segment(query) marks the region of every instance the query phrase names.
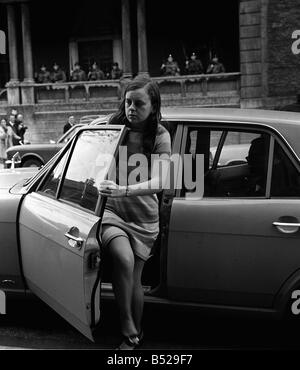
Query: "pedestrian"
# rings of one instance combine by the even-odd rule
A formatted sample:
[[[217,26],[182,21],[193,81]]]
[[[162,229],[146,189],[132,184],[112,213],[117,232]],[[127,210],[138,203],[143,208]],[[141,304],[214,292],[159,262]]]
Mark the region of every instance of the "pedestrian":
[[[53,68],[51,72],[50,77],[51,82],[57,83],[60,82],[66,82],[66,75],[65,73],[57,63],[56,62],[53,64]]]
[[[6,158],[7,141],[8,137],[7,130],[7,123],[5,118],[2,118],[0,122],[0,163],[1,167],[3,167],[5,163]]]
[[[79,63],[77,61],[74,65],[74,69],[71,73],[70,80],[73,81],[85,81],[87,80],[85,71],[81,69],[81,67]]]
[[[111,78],[114,79],[119,79],[121,78],[123,73],[122,69],[119,68],[119,66],[118,62],[114,62],[112,66],[111,74]]]
[[[171,150],[170,133],[160,124],[161,116],[161,100],[158,85],[149,78],[139,76],[129,82],[125,90],[125,94],[118,111],[112,117],[108,123],[115,124],[124,124],[130,128],[125,144],[129,159],[131,155],[144,154],[148,160],[148,166],[144,168],[148,177],[140,182],[130,181],[129,175],[127,185],[107,180],[102,182],[99,189],[100,195],[108,197],[102,221],[102,240],[104,251],[112,257],[113,269],[113,288],[119,310],[123,340],[118,349],[134,349],[140,344],[143,334],[141,325],[144,299],[141,278],[144,265],[150,255],[152,247],[159,232],[159,217],[158,202],[156,194],[161,191],[165,180],[165,176],[161,176],[158,169],[151,173],[151,154],[170,154]],[[136,166],[127,166],[128,161],[119,163],[117,173],[129,173]]]
[[[161,67],[161,71],[164,76],[173,76],[180,75],[180,69],[177,62],[173,59],[172,55],[170,54],[168,57],[167,62],[162,64]]]
[[[75,124],[75,120],[74,116],[69,116],[68,119],[67,123],[64,125],[63,129],[63,133],[65,133]]]
[[[16,134],[21,138],[21,143],[24,144],[24,137],[25,133],[28,128],[24,123],[23,120],[23,115],[21,114],[17,114],[16,120],[14,125]]]
[[[16,133],[15,117],[16,116],[11,114],[7,123],[7,136],[8,134],[7,141],[7,147],[9,147],[20,144],[21,137]]]
[[[223,64],[219,62],[219,60],[217,56],[214,56],[211,61],[211,62],[208,67],[206,73],[208,74],[212,74],[225,73],[225,68]]]
[[[96,62],[95,61],[92,65],[88,74],[88,80],[94,81],[98,80],[102,80],[106,78],[105,77],[104,73],[98,66]]]
[[[189,60],[186,61],[185,69],[187,74],[202,74],[203,72],[203,66],[201,61],[194,52],[193,52]]]

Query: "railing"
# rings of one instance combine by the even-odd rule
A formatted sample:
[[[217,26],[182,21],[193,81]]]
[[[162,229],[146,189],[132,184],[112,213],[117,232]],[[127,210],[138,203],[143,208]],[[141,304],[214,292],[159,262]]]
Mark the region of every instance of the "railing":
[[[77,102],[90,102],[102,100],[113,101],[111,100],[119,101],[121,97],[126,81],[122,80],[105,80],[77,82],[51,83],[45,83],[41,84],[33,83],[22,83],[11,85],[14,89],[19,88],[21,97],[23,90],[32,89],[33,104],[42,104],[56,102],[68,103]],[[159,84],[162,97],[173,96],[184,98],[191,96],[203,97],[208,96],[215,96],[238,95],[240,90],[240,73],[224,73],[220,74],[212,74],[190,75],[153,77],[152,79]],[[10,91],[10,86],[7,86],[8,98]]]
[[[160,88],[161,94],[180,94],[183,98],[191,94],[200,94],[204,96],[222,93],[227,92],[232,92],[239,93],[240,87],[240,73],[222,73],[218,74],[210,74],[192,75],[172,76],[156,77],[152,79],[159,84]]]
[[[115,99],[119,100],[121,96],[121,85],[119,80],[103,80],[99,81],[70,82],[60,83],[33,84],[35,96],[35,103],[44,103],[48,101],[56,101],[58,100],[67,103],[78,100],[83,101],[91,101],[99,99]]]

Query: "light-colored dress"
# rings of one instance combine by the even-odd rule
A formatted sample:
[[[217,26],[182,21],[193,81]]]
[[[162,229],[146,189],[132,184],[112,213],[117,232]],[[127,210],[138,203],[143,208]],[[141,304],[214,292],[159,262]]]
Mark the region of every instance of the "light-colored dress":
[[[0,163],[4,163],[4,162],[6,159],[7,140],[7,133],[4,129],[4,128],[0,126]]]
[[[158,199],[156,194],[143,195],[115,198],[108,197],[102,223],[103,227],[102,237],[102,241],[104,248],[108,245],[111,240],[118,236],[124,236],[129,238],[134,254],[144,260],[148,259],[153,245],[159,233],[159,216]],[[171,154],[171,141],[169,132],[163,126],[159,125],[154,145],[153,154]],[[133,154],[139,153],[143,153],[142,146],[143,139],[141,132],[135,131],[130,131],[128,137],[126,144],[128,157]],[[132,166],[128,167],[128,175],[135,168]],[[149,181],[151,171],[148,167]]]

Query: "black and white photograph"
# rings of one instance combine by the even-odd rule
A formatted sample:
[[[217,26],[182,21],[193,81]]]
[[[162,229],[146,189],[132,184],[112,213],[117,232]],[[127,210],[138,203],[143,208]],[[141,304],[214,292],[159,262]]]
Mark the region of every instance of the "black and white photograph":
[[[0,350],[91,350],[101,353],[103,365],[112,366],[188,368],[198,363],[199,352],[300,350],[300,308],[300,2],[296,0],[160,0],[89,0],[74,2],[63,0],[0,0]]]

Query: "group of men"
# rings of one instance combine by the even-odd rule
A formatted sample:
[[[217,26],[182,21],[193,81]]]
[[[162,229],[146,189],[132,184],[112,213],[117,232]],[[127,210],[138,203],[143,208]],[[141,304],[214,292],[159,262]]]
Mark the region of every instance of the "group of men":
[[[101,70],[95,61],[91,66],[88,74],[83,70],[78,62],[75,63],[72,71],[71,71],[69,80],[74,82],[83,81],[91,81],[102,80],[108,78],[114,79],[118,79],[122,76],[123,72],[119,67],[118,63],[116,62],[113,63],[111,73],[107,75]],[[53,66],[52,71],[48,71],[46,65],[41,65],[40,70],[36,75],[36,83],[46,83],[67,82],[67,77],[65,71],[55,62]]]
[[[10,116],[9,114],[9,118],[7,121],[7,126],[11,127],[13,133],[12,138],[12,145],[15,145],[24,144],[24,136],[26,131],[28,127],[24,124],[23,119],[23,115],[19,113],[18,113],[16,109],[12,109]]]
[[[214,56],[211,61],[206,70],[205,70],[201,61],[193,51],[190,59],[186,60],[185,64],[184,69],[185,74],[201,74],[205,73],[208,74],[212,74],[225,73],[225,68],[223,64],[219,62],[218,57]],[[175,76],[180,75],[181,70],[180,69],[178,63],[174,60],[171,54],[168,57],[167,62],[162,64],[161,69],[162,74],[166,76]]]

